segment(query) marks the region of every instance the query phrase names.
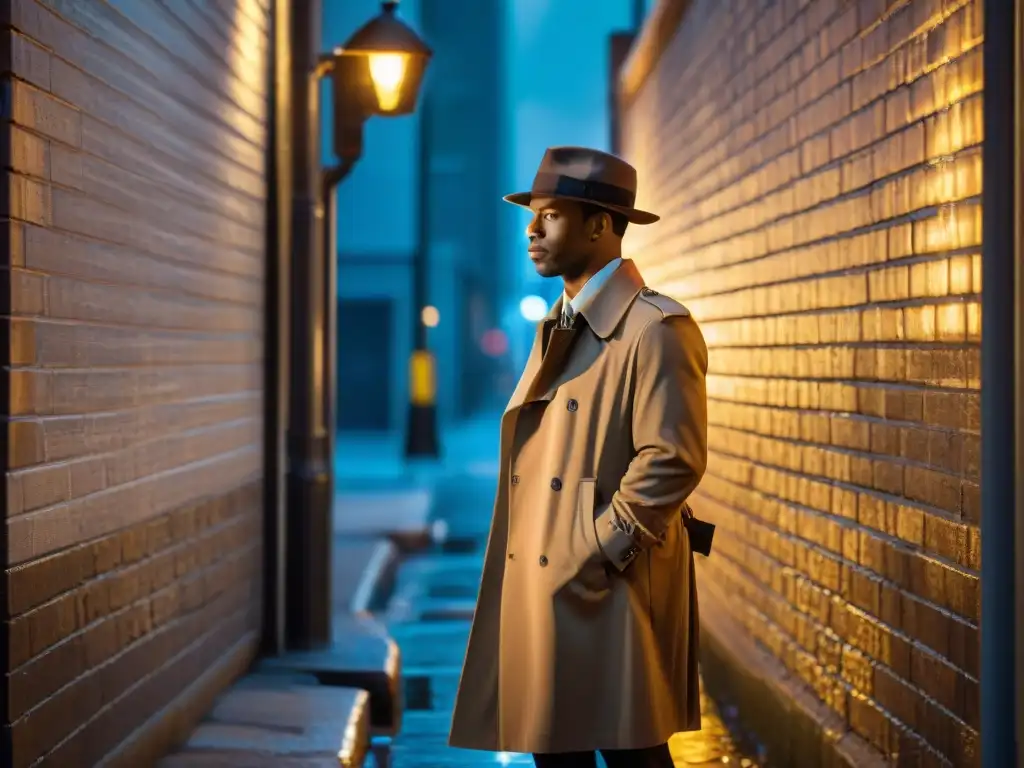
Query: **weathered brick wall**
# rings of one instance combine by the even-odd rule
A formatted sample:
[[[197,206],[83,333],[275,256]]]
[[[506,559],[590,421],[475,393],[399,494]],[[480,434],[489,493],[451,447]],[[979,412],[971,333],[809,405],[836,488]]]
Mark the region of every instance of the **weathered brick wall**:
[[[4,100],[2,193],[4,338],[11,365],[3,406],[8,440],[6,483],[7,712],[13,755],[4,765],[92,766],[106,757],[126,767],[147,765],[208,702],[212,692],[252,657],[259,614],[266,107],[269,1],[198,2],[151,0],[11,0],[3,9]]]
[[[980,209],[982,114],[982,1],[976,0],[696,0],[685,10],[678,33],[623,109],[624,153],[639,166],[642,206],[664,214],[663,223],[627,235],[627,246],[649,282],[685,302],[700,321],[709,345],[710,464],[694,507],[720,526],[714,556],[700,563],[704,606],[723,606],[867,742],[909,764],[976,764],[978,734]]]

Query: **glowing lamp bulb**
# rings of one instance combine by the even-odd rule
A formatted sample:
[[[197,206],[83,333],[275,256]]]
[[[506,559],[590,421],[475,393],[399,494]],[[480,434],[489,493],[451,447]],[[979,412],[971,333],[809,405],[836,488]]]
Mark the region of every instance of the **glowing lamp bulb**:
[[[371,77],[377,98],[379,109],[383,112],[394,111],[398,106],[401,99],[403,85],[406,72],[406,55],[399,53],[374,53],[369,55],[369,65]]]

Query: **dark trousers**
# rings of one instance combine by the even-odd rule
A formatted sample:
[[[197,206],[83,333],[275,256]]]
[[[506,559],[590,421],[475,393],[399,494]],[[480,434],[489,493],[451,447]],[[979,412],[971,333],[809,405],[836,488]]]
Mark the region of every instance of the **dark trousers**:
[[[667,743],[652,748],[632,750],[601,750],[601,754],[608,768],[673,768],[673,763]],[[534,754],[535,768],[596,768],[596,752],[574,752],[572,753]]]

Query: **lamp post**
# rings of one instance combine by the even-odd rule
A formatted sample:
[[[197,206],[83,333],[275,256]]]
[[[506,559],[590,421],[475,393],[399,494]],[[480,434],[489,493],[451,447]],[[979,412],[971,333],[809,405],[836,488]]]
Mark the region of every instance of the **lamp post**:
[[[437,433],[436,374],[435,360],[429,349],[426,310],[428,302],[428,269],[427,256],[429,245],[429,154],[431,118],[429,101],[426,102],[421,116],[418,145],[419,169],[418,198],[418,230],[417,245],[412,264],[413,348],[409,365],[409,401],[406,431],[405,454],[407,458],[437,458],[440,452]]]
[[[292,206],[293,242],[290,339],[292,381],[289,390],[285,592],[285,642],[290,651],[315,649],[330,644],[332,610],[330,564],[333,536],[334,466],[337,272],[333,236],[334,190],[362,156],[363,125],[369,117],[409,115],[415,109],[426,66],[432,53],[414,31],[396,17],[398,2],[384,1],[381,13],[354,33],[345,45],[312,61],[297,54],[315,49],[318,0],[293,0],[294,21],[291,35],[293,56],[292,88],[296,103],[307,107],[293,110],[290,129],[293,143]],[[322,169],[319,155],[320,81],[330,76],[333,90],[333,147],[339,163]],[[325,215],[325,204],[333,215]]]

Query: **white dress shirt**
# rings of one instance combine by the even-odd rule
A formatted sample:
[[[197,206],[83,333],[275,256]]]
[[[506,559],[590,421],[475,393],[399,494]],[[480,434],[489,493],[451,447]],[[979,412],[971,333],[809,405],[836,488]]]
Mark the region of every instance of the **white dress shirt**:
[[[617,257],[603,267],[588,280],[572,300],[564,292],[562,299],[563,314],[566,314],[567,306],[571,312],[570,319],[583,309],[588,301],[595,295],[614,272],[622,264],[622,257]]]

